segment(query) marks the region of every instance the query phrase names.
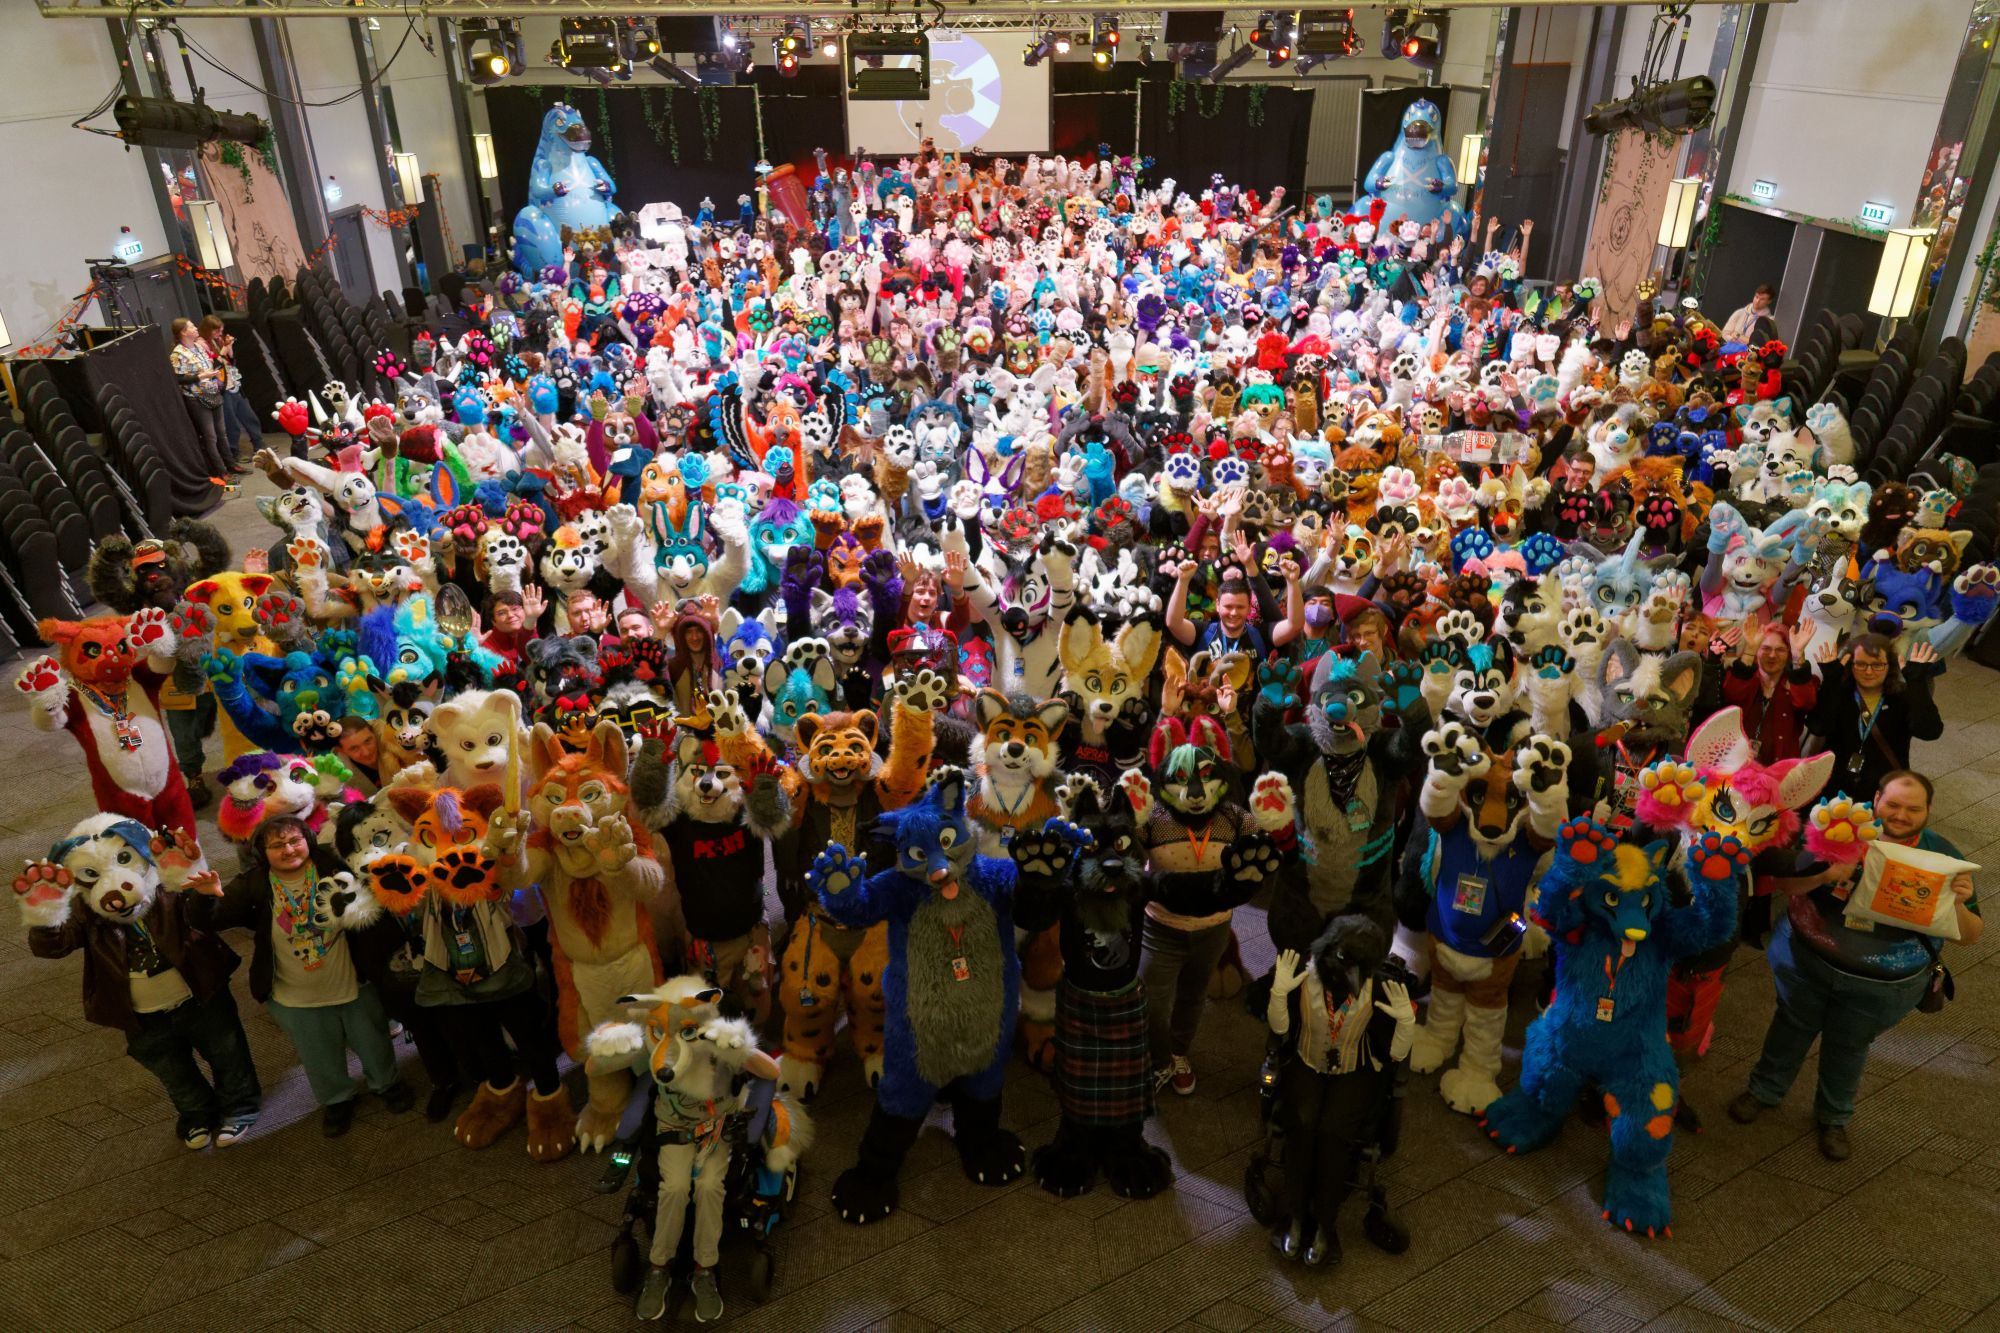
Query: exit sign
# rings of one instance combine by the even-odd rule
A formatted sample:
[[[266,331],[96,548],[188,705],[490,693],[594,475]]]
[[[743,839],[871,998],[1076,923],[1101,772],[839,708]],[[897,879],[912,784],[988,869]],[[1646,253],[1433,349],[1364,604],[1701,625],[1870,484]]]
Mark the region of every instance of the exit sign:
[[[1862,221],[1872,224],[1886,226],[1892,221],[1894,213],[1893,206],[1887,203],[1869,201],[1863,203],[1859,211],[1859,216]]]
[[[1777,192],[1776,182],[1760,179],[1753,182],[1751,193],[1752,197],[1761,202],[1767,202],[1773,199]]]

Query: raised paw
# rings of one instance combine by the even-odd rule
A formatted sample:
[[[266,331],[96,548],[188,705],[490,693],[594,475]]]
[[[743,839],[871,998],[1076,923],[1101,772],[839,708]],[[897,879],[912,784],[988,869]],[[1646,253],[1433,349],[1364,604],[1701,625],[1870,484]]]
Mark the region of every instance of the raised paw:
[[[1639,776],[1641,787],[1653,802],[1675,813],[1694,808],[1706,792],[1693,765],[1666,758],[1642,770]]]
[[[1719,834],[1711,831],[1699,834],[1689,845],[1688,860],[1690,868],[1703,879],[1717,881],[1729,879],[1749,865],[1751,857],[1748,851],[1734,835]]]
[[[134,613],[127,619],[125,635],[127,641],[135,651],[145,655],[158,655],[171,651],[173,637],[166,612],[155,607],[146,607]]]
[[[279,635],[287,635],[306,629],[306,612],[303,602],[291,593],[270,592],[259,598],[255,610],[257,621]]]
[[[1617,843],[1617,838],[1610,830],[1588,818],[1578,818],[1565,823],[1558,831],[1558,852],[1579,864],[1588,865],[1610,856]]]
[[[303,535],[294,538],[286,544],[285,551],[295,568],[302,570],[315,570],[327,568],[331,563],[329,551],[325,543],[315,536]]]
[[[1531,796],[1545,794],[1565,785],[1572,754],[1566,743],[1546,736],[1534,736],[1517,753],[1514,779],[1519,789]]]
[[[428,876],[428,869],[406,854],[392,853],[374,859],[368,866],[373,891],[384,906],[399,913],[409,913],[421,899]]]
[[[1261,829],[1280,829],[1292,823],[1295,816],[1294,793],[1289,781],[1283,773],[1265,773],[1259,777],[1253,787],[1250,802],[1253,815]]]
[[[1471,611],[1455,608],[1441,616],[1436,625],[1437,636],[1442,639],[1458,638],[1469,644],[1475,644],[1484,640],[1485,628]]]
[[[1607,629],[1602,615],[1593,608],[1579,607],[1566,613],[1558,628],[1559,639],[1574,655],[1584,649],[1602,647],[1606,641]]]
[[[1421,744],[1433,770],[1448,777],[1468,780],[1483,775],[1490,765],[1490,760],[1478,739],[1457,721],[1446,721],[1437,728],[1426,733]]]
[[[840,844],[834,843],[828,845],[815,859],[808,873],[808,884],[821,896],[831,896],[843,893],[864,878],[866,873],[866,855],[852,852]]]
[[[1280,855],[1275,845],[1266,834],[1253,834],[1230,843],[1223,854],[1223,872],[1226,879],[1239,883],[1261,884],[1275,875],[1280,864]]]
[[[1857,860],[1868,842],[1880,836],[1881,827],[1868,803],[1853,801],[1843,796],[1820,801],[1808,815],[1807,839],[1810,850],[1816,855],[1829,855],[1841,861]]]
[[[795,641],[786,648],[782,659],[789,668],[810,673],[819,661],[830,656],[830,647],[824,638],[806,637]]]
[[[16,678],[16,686],[24,695],[37,696],[51,693],[61,688],[65,683],[64,673],[56,660],[49,656],[44,656],[30,663]]]
[[[948,686],[943,678],[927,668],[912,673],[899,674],[895,688],[895,698],[901,706],[917,712],[937,712],[949,704],[950,696]]]
[[[477,847],[454,847],[440,854],[431,869],[433,879],[462,896],[490,890],[494,885],[495,866]]]
[[[60,902],[70,894],[74,881],[71,873],[67,868],[46,860],[31,860],[26,863],[22,871],[13,881],[13,891],[24,908],[49,906]]]

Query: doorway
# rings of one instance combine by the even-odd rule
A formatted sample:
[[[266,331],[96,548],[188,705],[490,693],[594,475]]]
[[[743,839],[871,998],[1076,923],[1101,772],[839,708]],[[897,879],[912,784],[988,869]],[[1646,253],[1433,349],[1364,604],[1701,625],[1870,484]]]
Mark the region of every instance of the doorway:
[[[332,212],[329,216],[329,229],[335,243],[331,251],[335,276],[344,295],[357,305],[365,305],[375,295],[376,289],[369,257],[364,219],[358,206]]]

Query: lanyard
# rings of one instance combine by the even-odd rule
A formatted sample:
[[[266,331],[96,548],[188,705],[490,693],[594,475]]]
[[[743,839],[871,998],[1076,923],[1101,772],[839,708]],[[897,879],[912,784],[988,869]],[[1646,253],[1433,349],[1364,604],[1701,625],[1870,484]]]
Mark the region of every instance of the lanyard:
[[[1886,692],[1878,696],[1876,703],[1865,720],[1857,718],[1858,739],[1865,744],[1871,735],[1887,697]],[[1855,695],[1858,709],[1862,702],[1862,693],[1857,688]]]
[[[1212,820],[1206,827],[1198,842],[1192,829],[1184,828],[1184,835],[1195,857],[1195,868],[1199,869],[1205,860],[1214,834],[1214,826]]]

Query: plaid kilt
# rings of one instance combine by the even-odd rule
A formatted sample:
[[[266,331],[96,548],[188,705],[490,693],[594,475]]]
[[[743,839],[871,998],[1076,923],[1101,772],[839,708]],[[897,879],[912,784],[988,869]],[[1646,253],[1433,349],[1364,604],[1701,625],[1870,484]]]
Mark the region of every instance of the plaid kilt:
[[[1152,1087],[1147,1005],[1143,985],[1135,985],[1129,993],[1102,995],[1078,989],[1064,979],[1056,991],[1054,1085],[1063,1114],[1078,1125],[1100,1127],[1119,1126],[1142,1120],[1150,1109]]]

